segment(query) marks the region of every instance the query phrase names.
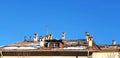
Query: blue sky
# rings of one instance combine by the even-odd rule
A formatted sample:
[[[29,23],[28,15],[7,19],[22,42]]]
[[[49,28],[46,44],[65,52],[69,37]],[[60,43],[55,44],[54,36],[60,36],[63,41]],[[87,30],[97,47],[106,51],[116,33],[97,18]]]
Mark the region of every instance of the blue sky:
[[[34,36],[32,35],[36,32],[40,34],[38,35],[43,35],[43,37],[46,33],[46,29],[48,29],[48,32],[53,34],[53,37],[56,38],[61,38],[61,34],[62,32],[66,32],[66,38],[69,39],[81,39],[85,38],[85,32],[87,31],[91,33],[89,34],[92,34],[96,43],[99,44],[111,44],[111,43],[113,39],[117,40],[117,43],[120,44],[120,26],[120,1],[118,0],[0,0],[0,45],[3,45],[15,42],[22,41],[25,35],[26,36],[29,38],[29,36]]]

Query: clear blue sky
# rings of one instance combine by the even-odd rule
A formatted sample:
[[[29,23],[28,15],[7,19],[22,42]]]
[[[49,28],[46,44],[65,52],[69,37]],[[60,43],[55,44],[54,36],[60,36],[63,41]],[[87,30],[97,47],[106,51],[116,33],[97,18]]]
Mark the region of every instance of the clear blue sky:
[[[34,36],[32,35],[36,32],[40,34],[38,35],[45,35],[46,33],[46,27],[47,25],[48,32],[53,34],[53,37],[56,38],[61,38],[61,34],[62,32],[66,32],[66,38],[71,39],[76,39],[80,38],[81,39],[85,38],[85,32],[87,31],[91,33],[94,37],[94,40],[99,44],[111,44],[111,41],[115,38],[120,45],[120,0],[0,0],[0,45],[3,45],[23,40],[24,36],[27,36],[29,39],[29,36]]]

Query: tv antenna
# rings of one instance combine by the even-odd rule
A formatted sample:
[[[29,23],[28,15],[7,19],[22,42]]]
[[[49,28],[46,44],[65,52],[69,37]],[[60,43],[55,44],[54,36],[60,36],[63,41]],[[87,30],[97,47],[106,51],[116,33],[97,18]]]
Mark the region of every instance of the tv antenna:
[[[46,36],[48,33],[48,26],[46,24]]]

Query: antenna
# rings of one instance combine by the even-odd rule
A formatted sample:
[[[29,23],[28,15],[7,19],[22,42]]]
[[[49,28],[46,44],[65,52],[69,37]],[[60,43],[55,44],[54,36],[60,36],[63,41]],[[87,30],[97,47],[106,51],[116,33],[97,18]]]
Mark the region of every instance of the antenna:
[[[48,26],[46,24],[46,36],[48,33]]]

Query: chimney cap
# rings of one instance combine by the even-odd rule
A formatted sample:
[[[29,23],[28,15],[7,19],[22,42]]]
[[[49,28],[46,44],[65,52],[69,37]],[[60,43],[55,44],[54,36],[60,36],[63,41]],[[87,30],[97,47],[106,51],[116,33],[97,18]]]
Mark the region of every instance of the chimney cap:
[[[39,33],[34,33],[34,35],[37,35]]]
[[[115,41],[117,40],[112,40]]]
[[[90,33],[86,31],[85,33]]]
[[[90,36],[89,32],[85,32],[86,34],[86,36]]]

